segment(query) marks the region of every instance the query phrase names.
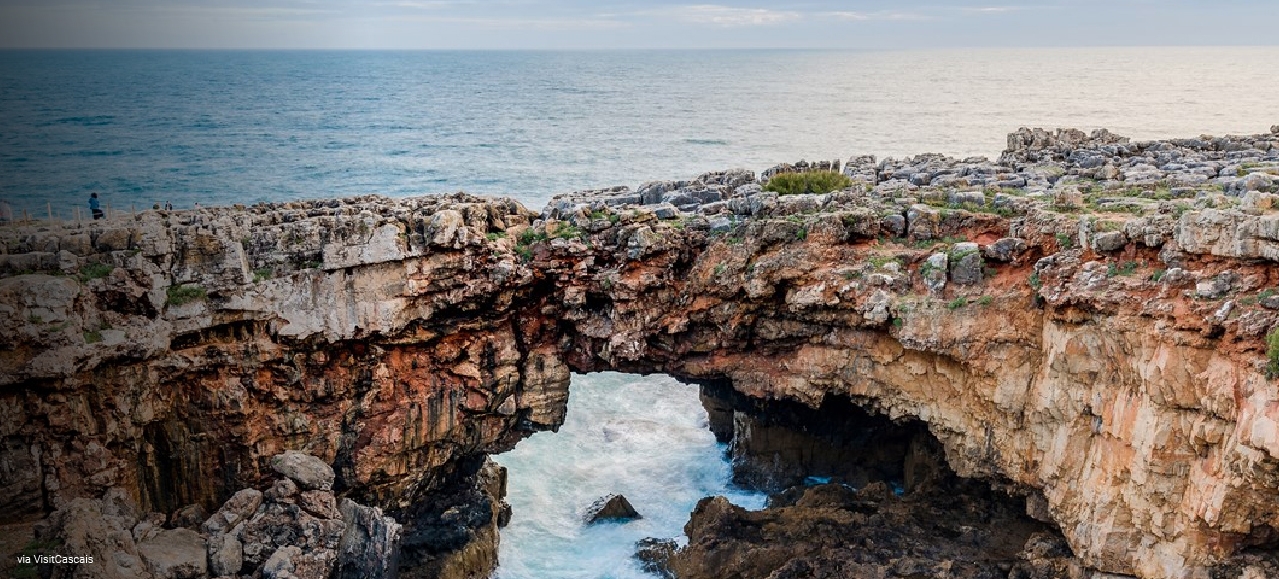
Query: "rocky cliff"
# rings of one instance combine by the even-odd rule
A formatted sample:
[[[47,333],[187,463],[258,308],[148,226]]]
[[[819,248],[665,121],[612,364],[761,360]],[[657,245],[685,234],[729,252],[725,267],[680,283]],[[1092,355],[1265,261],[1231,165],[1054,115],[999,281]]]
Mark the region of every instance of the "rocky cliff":
[[[1208,577],[1214,568],[1257,574],[1237,557],[1279,548],[1279,346],[1267,337],[1279,320],[1279,212],[1272,209],[1279,165],[1279,134],[1134,143],[1107,133],[1020,131],[999,161],[926,155],[898,160],[856,156],[842,166],[853,185],[831,194],[777,196],[746,170],[565,196],[537,215],[514,202],[459,195],[396,200],[374,197],[139,214],[128,220],[0,228],[0,510],[7,522],[35,517],[118,487],[145,511],[169,513],[197,503],[211,512],[241,488],[269,486],[269,458],[291,448],[313,454],[334,468],[336,494],[382,508],[404,525],[400,558],[408,575],[462,577],[487,574],[501,511],[500,486],[482,469],[485,455],[508,449],[529,431],[554,428],[563,420],[570,371],[664,372],[691,380],[722,379],[747,396],[819,405],[829,396],[847,397],[868,410],[925,423],[957,474],[1014,488],[1065,535],[1074,554],[1087,568],[1142,577]]]

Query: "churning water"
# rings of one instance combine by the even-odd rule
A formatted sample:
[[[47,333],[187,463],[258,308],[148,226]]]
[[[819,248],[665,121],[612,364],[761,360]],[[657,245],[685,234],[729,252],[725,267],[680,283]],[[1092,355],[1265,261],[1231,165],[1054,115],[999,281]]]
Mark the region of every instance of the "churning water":
[[[679,538],[696,501],[706,496],[722,495],[747,508],[762,508],[765,496],[729,487],[730,471],[722,444],[717,444],[707,425],[707,416],[699,401],[698,388],[664,376],[640,376],[604,373],[573,376],[567,420],[558,433],[539,433],[519,443],[514,450],[493,458],[508,469],[508,498],[513,510],[511,522],[502,532],[497,579],[653,579],[641,571],[632,557],[635,542],[646,537]],[[644,518],[626,523],[583,524],[583,511],[595,500],[610,493],[623,493]]]

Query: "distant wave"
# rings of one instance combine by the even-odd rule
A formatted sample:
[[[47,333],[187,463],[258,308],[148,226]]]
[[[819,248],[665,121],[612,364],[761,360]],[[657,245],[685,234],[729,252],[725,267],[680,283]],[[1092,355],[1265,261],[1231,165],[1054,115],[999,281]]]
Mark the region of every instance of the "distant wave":
[[[727,140],[719,139],[684,139],[682,143],[696,145],[719,146],[725,146],[731,143]]]

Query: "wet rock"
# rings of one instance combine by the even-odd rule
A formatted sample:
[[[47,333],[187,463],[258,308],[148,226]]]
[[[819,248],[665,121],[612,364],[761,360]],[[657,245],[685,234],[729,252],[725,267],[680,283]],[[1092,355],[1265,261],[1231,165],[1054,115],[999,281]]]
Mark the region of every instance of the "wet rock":
[[[588,523],[592,524],[602,522],[626,521],[643,518],[623,495],[615,494],[600,498],[588,508],[586,518]]]
[[[643,571],[667,579],[675,579],[669,567],[669,560],[679,547],[673,539],[649,538],[641,539],[636,544],[636,550],[634,557],[640,562],[640,566]]]
[[[294,481],[304,489],[309,490],[331,490],[334,479],[334,473],[332,467],[312,455],[291,450],[275,456],[271,460],[272,469]]]

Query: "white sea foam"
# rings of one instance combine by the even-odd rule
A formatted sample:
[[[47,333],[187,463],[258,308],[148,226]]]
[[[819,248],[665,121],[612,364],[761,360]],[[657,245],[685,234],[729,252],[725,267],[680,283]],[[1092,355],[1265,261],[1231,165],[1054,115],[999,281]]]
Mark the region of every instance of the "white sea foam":
[[[510,524],[502,531],[498,579],[603,579],[652,578],[641,571],[632,557],[635,542],[645,537],[683,538],[682,529],[698,499],[720,494],[747,508],[762,508],[764,495],[729,488],[730,468],[724,457],[724,448],[707,428],[707,416],[699,401],[697,388],[665,376],[640,376],[606,373],[573,376],[567,421],[558,433],[539,433],[520,443],[513,451],[493,458],[509,469],[508,499],[514,511]],[[594,500],[611,493],[623,493],[645,518],[622,524],[583,525],[583,512]]]

